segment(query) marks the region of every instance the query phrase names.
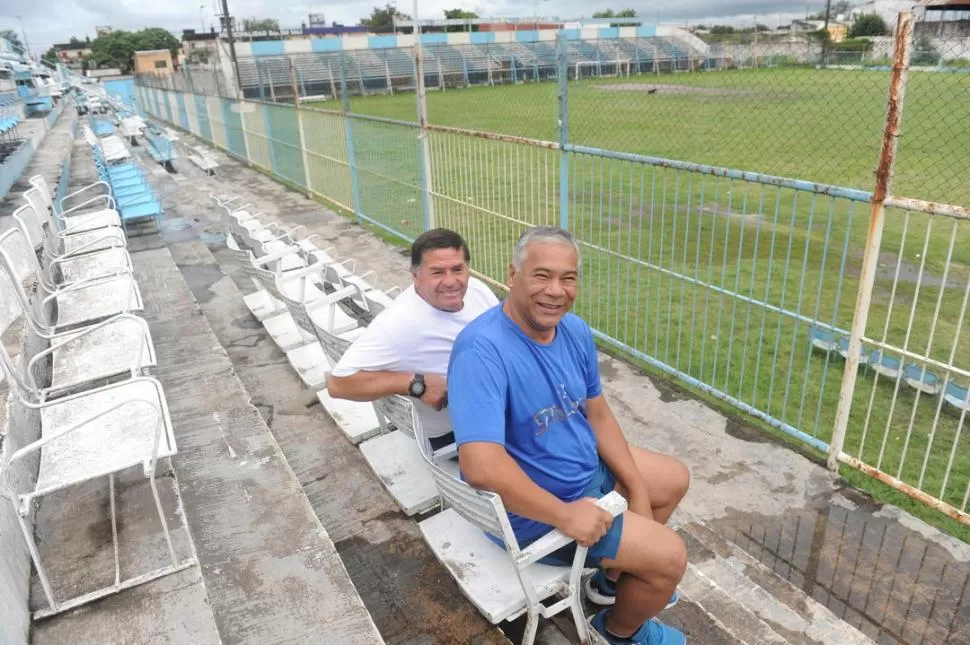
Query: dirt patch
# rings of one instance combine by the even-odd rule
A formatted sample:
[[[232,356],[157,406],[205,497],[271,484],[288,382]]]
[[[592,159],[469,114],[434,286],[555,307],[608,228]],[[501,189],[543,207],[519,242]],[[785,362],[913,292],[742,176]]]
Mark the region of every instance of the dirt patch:
[[[616,83],[596,86],[601,90],[618,92],[617,91],[639,92],[650,94],[680,95],[687,94],[713,96],[753,96],[757,94],[751,91],[713,87],[701,87],[685,85],[671,84],[637,83]]]

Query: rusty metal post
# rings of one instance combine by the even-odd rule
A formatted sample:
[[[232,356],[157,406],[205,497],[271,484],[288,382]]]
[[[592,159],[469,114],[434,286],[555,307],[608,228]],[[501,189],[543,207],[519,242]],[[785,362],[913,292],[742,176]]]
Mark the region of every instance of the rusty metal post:
[[[876,177],[871,203],[871,213],[847,355],[832,438],[829,447],[827,465],[830,470],[837,470],[846,434],[859,365],[862,337],[865,333],[884,225],[885,209],[884,202],[890,194],[894,168],[911,51],[912,27],[912,14],[902,11],[898,16],[894,47],[894,59],[890,84],[886,120]]]

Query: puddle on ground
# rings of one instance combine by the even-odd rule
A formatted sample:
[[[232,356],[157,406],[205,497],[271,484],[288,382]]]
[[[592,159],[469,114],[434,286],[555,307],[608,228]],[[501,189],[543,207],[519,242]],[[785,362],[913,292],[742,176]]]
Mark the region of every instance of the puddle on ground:
[[[210,287],[224,277],[222,271],[215,265],[208,266],[204,265],[187,265],[178,267],[187,283],[193,295],[199,303],[207,302],[215,295],[210,291]]]
[[[950,550],[899,523],[893,518],[878,515],[879,505],[855,490],[846,490],[833,501],[823,501],[814,508],[794,510],[783,516],[740,515],[711,522],[715,529],[768,567],[881,645],[970,645],[970,561],[957,559]]]

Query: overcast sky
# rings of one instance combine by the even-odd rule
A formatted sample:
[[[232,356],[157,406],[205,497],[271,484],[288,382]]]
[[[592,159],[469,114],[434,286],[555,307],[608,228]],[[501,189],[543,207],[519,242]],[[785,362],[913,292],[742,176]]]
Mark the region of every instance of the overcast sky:
[[[67,42],[71,36],[94,38],[96,25],[109,25],[116,29],[136,30],[145,27],[163,27],[178,35],[182,29],[208,27],[215,22],[217,0],[1,0],[0,28],[12,28],[21,34],[21,25],[16,15],[22,18],[29,46],[36,56],[55,42]],[[441,18],[443,10],[458,7],[474,11],[485,17],[528,16],[557,16],[564,19],[575,18],[603,9],[632,7],[645,18],[667,22],[709,22],[716,20],[727,23],[752,22],[756,15],[759,21],[774,27],[778,22],[804,16],[807,8],[814,12],[824,7],[824,0],[659,0],[623,2],[568,0],[419,0],[419,15],[423,18]],[[299,26],[310,12],[323,13],[328,21],[355,24],[382,0],[344,0],[338,3],[309,0],[291,0],[287,2],[268,0],[228,0],[230,12],[238,18],[271,17],[279,19],[281,26]],[[412,13],[413,0],[399,0],[395,5],[405,13]]]

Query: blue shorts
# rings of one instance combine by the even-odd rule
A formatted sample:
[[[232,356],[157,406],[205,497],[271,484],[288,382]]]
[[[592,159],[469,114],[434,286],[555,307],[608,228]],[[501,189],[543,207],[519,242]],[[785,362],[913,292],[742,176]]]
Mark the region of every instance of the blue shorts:
[[[586,567],[594,568],[599,567],[601,559],[605,558],[612,559],[616,558],[620,544],[623,527],[623,514],[619,514],[613,521],[606,534],[597,542],[588,548],[586,559]],[[605,463],[600,459],[598,468],[584,491],[582,497],[588,497],[599,498],[614,490],[616,483],[616,478]],[[577,546],[575,542],[571,543],[552,553],[539,561],[543,564],[563,566],[568,566],[572,564]]]

